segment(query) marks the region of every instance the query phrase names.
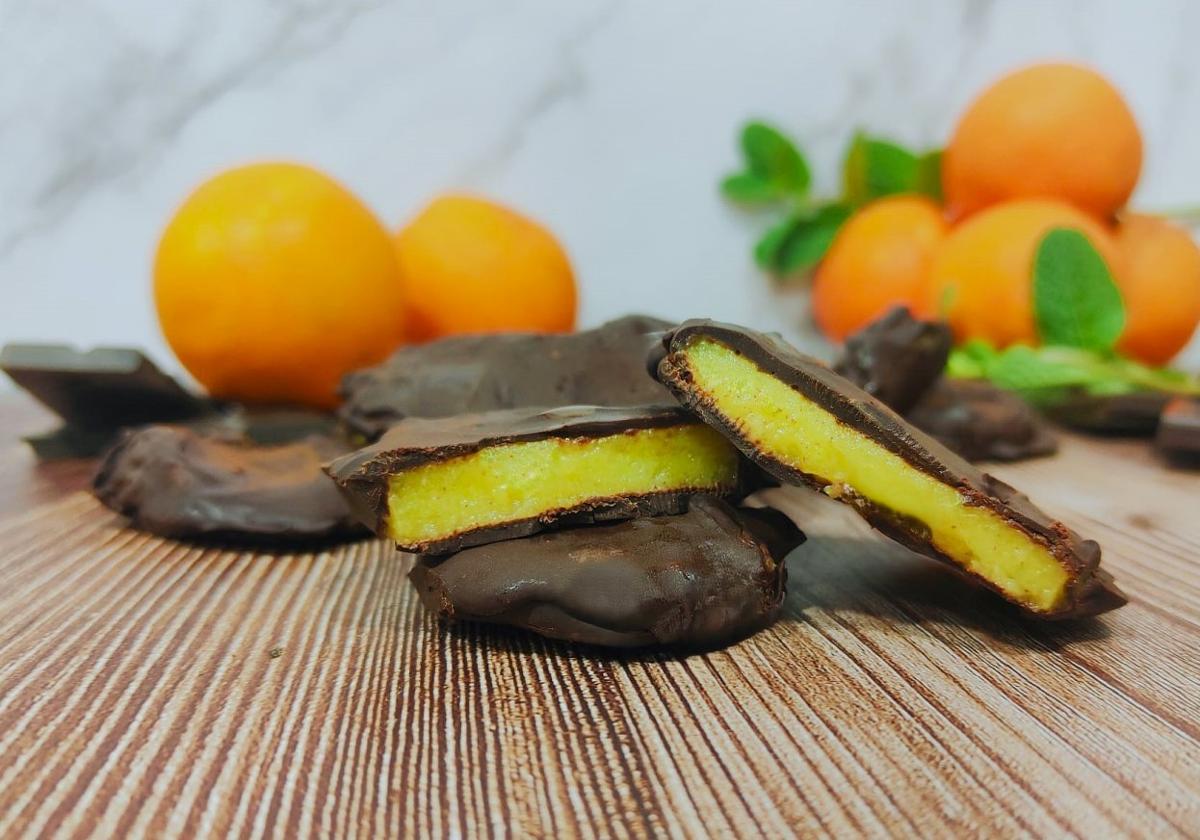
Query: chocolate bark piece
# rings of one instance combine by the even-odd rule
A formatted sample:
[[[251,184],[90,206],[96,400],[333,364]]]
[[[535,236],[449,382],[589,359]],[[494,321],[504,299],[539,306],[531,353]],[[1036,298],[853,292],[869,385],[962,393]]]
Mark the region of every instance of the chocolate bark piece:
[[[302,441],[276,446],[263,446],[244,441],[205,436],[189,428],[158,425],[125,432],[103,458],[93,482],[93,492],[104,505],[129,518],[134,527],[160,535],[181,538],[213,538],[295,542],[365,535],[367,531],[355,521],[337,488],[321,470],[322,463],[347,451],[347,444],[329,437],[314,436]]]
[[[425,605],[447,620],[478,621],[521,627],[551,638],[612,647],[659,645],[710,647],[745,635],[773,621],[785,596],[785,556],[805,538],[786,516],[770,509],[737,509],[711,496],[695,496],[684,515],[645,518],[557,531],[468,549],[444,559],[421,557],[410,575]]]
[[[810,486],[854,507],[873,527],[909,548],[950,565],[1039,617],[1062,618],[1096,614],[1119,606],[1126,601],[1099,566],[1100,547],[1048,516],[1014,489],[978,469],[829,368],[773,336],[710,321],[689,321],[668,333],[649,362],[666,386],[763,468],[784,482]]]
[[[40,458],[85,457],[97,454],[114,439],[119,429],[154,422],[180,422],[210,415],[216,410],[213,403],[188,391],[160,370],[144,355],[136,349],[102,347],[83,352],[65,345],[37,344],[8,344],[0,352],[0,368],[18,385],[61,418],[65,424],[53,432],[28,439]]]
[[[338,414],[349,430],[375,441],[387,428],[405,417],[440,417],[510,408],[578,405],[625,406],[672,402],[665,390],[644,371],[644,355],[655,339],[652,335],[669,327],[671,323],[643,315],[629,315],[593,329],[572,334],[498,334],[449,337],[427,344],[402,348],[383,364],[348,375],[342,385],[343,404]]]
[[[954,452],[971,461],[987,460],[1014,461],[1054,454],[1058,448],[1057,438],[1033,408],[1015,393],[1001,389],[987,381],[944,378],[934,385],[904,416],[915,426],[935,438]]]
[[[1158,448],[1169,455],[1183,459],[1200,459],[1200,398],[1177,397],[1169,403],[1164,410],[1158,427],[1156,441]]]
[[[840,356],[834,365],[834,370],[900,413],[905,414],[925,395],[940,377],[945,366],[953,343],[953,334],[946,324],[915,319],[906,307],[900,305],[847,338]]]
[[[1112,395],[1092,395],[1078,390],[1042,406],[1042,411],[1054,420],[1067,426],[1089,432],[1115,435],[1152,436],[1158,426],[1161,414],[1173,395],[1163,391],[1145,391]]]
[[[676,405],[619,408],[580,405],[551,409],[523,408],[441,418],[409,418],[398,423],[377,443],[335,461],[326,468],[349,500],[356,515],[379,535],[391,538],[404,551],[438,554],[450,553],[472,545],[527,536],[554,524],[566,525],[683,512],[689,496],[700,491],[724,496],[738,490],[739,455],[722,437]]]

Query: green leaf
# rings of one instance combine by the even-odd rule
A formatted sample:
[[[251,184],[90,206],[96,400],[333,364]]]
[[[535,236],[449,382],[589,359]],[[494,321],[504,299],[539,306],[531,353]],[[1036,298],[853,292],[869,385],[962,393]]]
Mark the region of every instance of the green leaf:
[[[942,159],[943,154],[942,150],[933,150],[925,153],[919,157],[917,162],[916,191],[929,197],[940,204],[943,200],[943,195],[941,179]]]
[[[807,195],[811,180],[811,175],[807,162],[793,143],[778,130],[762,122],[750,122],[742,129],[741,144],[747,167],[747,172],[773,185],[782,193],[803,197]]]
[[[989,379],[998,386],[1012,390],[1029,391],[1099,385],[1113,381],[1114,377],[1099,358],[1086,353],[1075,356],[1064,354],[1054,355],[1043,352],[1046,348],[1034,348],[1022,345],[1014,345],[1004,350],[986,365],[986,372]]]
[[[1034,261],[1033,278],[1034,309],[1039,334],[1044,344],[1083,348],[1103,352],[1111,350],[1125,325],[1125,310],[1119,291],[1104,260],[1082,233],[1070,228],[1057,228],[1048,232],[1040,242]]]
[[[974,341],[954,349],[947,366],[948,374],[955,377],[986,378],[998,386],[1015,391],[1038,406],[1051,406],[1081,391],[1090,395],[1105,396],[1155,390],[1181,394],[1200,395],[1200,379],[1178,371],[1150,367],[1128,359],[1079,347],[1053,346],[1031,347],[1019,344],[997,352],[985,343]]]
[[[756,261],[760,267],[777,275],[787,277],[807,272],[816,266],[828,250],[841,226],[851,213],[851,209],[842,203],[832,203],[794,213],[778,225],[768,230],[755,248]]]
[[[917,193],[940,199],[940,150],[919,155],[893,142],[871,136],[858,131],[852,138],[843,163],[843,183],[847,200],[855,207],[886,195],[908,193]]]
[[[759,204],[772,202],[778,199],[780,194],[778,189],[775,185],[755,174],[747,172],[727,176],[721,183],[721,191],[727,198],[741,203],[752,204]]]

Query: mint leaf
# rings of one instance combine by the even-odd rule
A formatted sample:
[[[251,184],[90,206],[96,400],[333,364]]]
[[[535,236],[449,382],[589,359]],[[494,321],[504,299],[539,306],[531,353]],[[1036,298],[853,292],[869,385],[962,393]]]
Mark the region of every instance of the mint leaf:
[[[929,197],[940,204],[943,200],[943,195],[941,179],[942,157],[942,150],[933,150],[925,153],[917,159],[916,181],[915,186],[916,191]]]
[[[947,375],[964,378],[986,378],[996,385],[1019,393],[1030,402],[1043,407],[1050,407],[1080,392],[1096,396],[1109,396],[1134,392],[1157,391],[1189,395],[1200,395],[1200,379],[1179,371],[1150,367],[1128,359],[1079,347],[1014,345],[1002,351],[994,350],[984,342],[972,341],[952,351],[947,367]]]
[[[742,129],[741,144],[747,167],[747,172],[776,187],[780,193],[803,197],[807,195],[811,180],[811,175],[807,162],[793,143],[778,130],[762,122],[750,122]]]
[[[857,132],[851,140],[843,164],[843,182],[847,201],[856,206],[887,195],[907,193],[916,193],[939,198],[941,193],[940,178],[940,150],[919,155],[893,142]]]
[[[721,182],[721,191],[728,198],[735,201],[748,204],[755,204],[768,203],[776,200],[779,196],[779,190],[771,183],[752,173],[744,172],[728,176]]]
[[[841,226],[851,214],[851,209],[842,203],[832,203],[794,213],[778,225],[767,231],[755,248],[756,261],[763,269],[780,276],[790,276],[806,272],[815,267],[827,252]]]
[[[1100,352],[1111,351],[1125,324],[1125,310],[1119,291],[1104,260],[1082,233],[1070,228],[1055,228],[1042,238],[1035,256],[1033,274],[1034,309],[1039,334],[1044,344],[1082,348]]]
[[[1034,348],[1023,345],[1014,345],[1001,352],[985,366],[987,377],[998,386],[1012,390],[1027,391],[1076,387],[1099,386],[1114,381],[1114,375],[1099,358],[1085,352],[1077,355],[1065,354],[1054,355],[1043,352],[1046,348]]]

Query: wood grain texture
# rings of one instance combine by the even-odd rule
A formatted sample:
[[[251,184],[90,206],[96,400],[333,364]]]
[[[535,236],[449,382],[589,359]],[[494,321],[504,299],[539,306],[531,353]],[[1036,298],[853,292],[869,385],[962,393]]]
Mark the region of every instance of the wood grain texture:
[[[275,554],[186,545],[134,533],[80,490],[83,465],[36,467],[10,438],[0,447],[0,622],[0,837],[275,836],[888,836],[1197,836],[1200,828],[1200,473],[1167,472],[1139,443],[1071,440],[1058,458],[997,470],[1074,527],[1102,542],[1107,563],[1132,596],[1131,606],[1097,620],[1058,625],[1031,622],[927,562],[876,539],[844,509],[811,494],[778,490],[773,501],[803,520],[812,540],[790,558],[791,585],[784,616],[775,626],[725,650],[702,655],[609,655],[493,628],[442,629],[424,612],[404,578],[411,561],[375,541],[312,554]]]

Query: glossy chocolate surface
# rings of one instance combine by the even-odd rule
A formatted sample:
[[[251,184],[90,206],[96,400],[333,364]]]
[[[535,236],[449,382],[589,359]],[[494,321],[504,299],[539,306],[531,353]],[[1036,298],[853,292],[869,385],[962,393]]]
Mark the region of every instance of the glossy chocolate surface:
[[[659,645],[709,647],[754,631],[773,620],[785,595],[785,555],[804,540],[803,534],[781,513],[765,509],[738,509],[710,496],[695,496],[683,515],[647,518],[550,532],[526,538],[468,549],[444,559],[420,557],[410,576],[426,605],[445,619],[513,625],[553,638],[612,647]]]

